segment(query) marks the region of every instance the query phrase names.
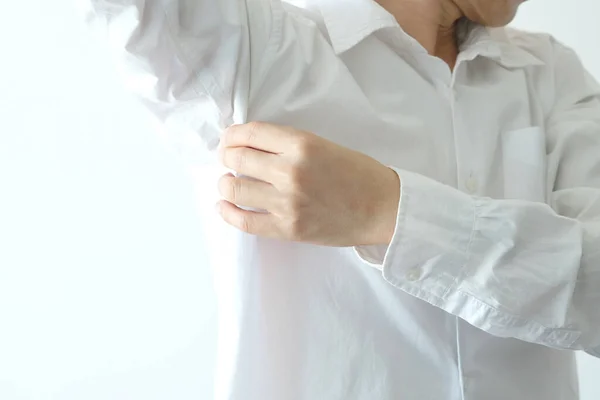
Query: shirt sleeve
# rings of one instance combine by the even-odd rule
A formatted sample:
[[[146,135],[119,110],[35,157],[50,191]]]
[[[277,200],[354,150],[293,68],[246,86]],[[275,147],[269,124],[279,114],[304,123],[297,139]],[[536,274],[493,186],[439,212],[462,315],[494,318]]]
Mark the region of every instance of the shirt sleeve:
[[[549,176],[556,177],[549,204],[515,200],[502,200],[474,197],[418,174],[396,169],[402,180],[402,191],[395,234],[391,243],[384,252],[375,247],[368,254],[365,249],[357,249],[362,258],[382,269],[384,278],[395,287],[446,311],[493,335],[517,339],[560,349],[584,350],[593,355],[600,355],[600,89],[571,50],[556,44],[555,72],[557,100],[546,124]]]
[[[245,122],[251,74],[251,59],[262,60],[275,34],[278,8],[275,0],[76,0],[88,22],[105,40],[114,55],[125,84],[165,126],[167,132],[187,151],[217,148],[221,130],[231,124]]]

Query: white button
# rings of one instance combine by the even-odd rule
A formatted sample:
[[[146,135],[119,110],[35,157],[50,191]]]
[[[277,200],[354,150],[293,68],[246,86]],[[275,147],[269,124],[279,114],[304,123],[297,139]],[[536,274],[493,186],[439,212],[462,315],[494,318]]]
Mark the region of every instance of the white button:
[[[478,190],[478,184],[477,179],[471,176],[466,180],[465,185],[466,190],[471,194],[475,194]]]
[[[409,270],[406,276],[406,279],[409,281],[413,282],[419,280],[421,277],[421,270],[418,268],[414,268],[410,270]]]

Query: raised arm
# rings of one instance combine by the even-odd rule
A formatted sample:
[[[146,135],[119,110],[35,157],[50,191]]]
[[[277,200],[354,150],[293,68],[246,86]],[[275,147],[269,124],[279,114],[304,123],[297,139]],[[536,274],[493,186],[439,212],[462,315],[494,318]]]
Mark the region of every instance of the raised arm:
[[[176,141],[191,147],[214,149],[218,143],[219,132],[228,125],[244,122],[251,74],[250,56],[258,60],[268,46],[273,27],[274,1],[268,0],[76,0],[84,11],[87,20],[107,41],[116,59],[126,85],[166,126],[168,132],[176,137]]]

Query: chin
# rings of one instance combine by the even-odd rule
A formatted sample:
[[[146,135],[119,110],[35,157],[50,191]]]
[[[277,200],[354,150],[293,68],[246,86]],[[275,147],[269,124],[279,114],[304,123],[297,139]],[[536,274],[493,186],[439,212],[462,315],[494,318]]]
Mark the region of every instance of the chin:
[[[517,9],[513,12],[500,17],[499,16],[495,16],[492,18],[486,20],[474,21],[487,27],[494,28],[502,27],[506,26],[512,22],[515,18],[517,14]]]

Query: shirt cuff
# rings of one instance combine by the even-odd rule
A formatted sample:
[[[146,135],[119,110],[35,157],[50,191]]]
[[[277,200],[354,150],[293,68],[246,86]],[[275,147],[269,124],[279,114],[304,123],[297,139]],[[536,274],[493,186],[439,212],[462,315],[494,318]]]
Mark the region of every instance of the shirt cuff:
[[[434,296],[440,300],[456,286],[456,282],[468,260],[469,245],[472,239],[474,228],[476,201],[471,196],[419,174],[392,168],[401,178],[401,192],[395,231],[390,246],[356,246],[355,251],[359,258],[368,265],[383,271],[384,278],[395,286],[410,292],[418,289],[421,297],[427,293],[427,297]],[[444,269],[440,270],[440,265],[444,265]]]
[[[475,198],[456,189],[419,174],[395,169],[401,179],[402,190],[395,233],[382,262],[383,277],[395,286],[434,304],[438,304],[451,291],[456,287],[468,261],[470,244],[473,237],[477,203]]]
[[[407,171],[392,168],[401,178],[401,192],[395,231],[390,246],[355,246],[355,253],[367,264],[382,271],[385,279],[395,286],[413,295],[436,305],[452,290],[456,287],[468,259],[469,248],[474,229],[476,203],[474,198],[453,188],[421,175]]]
[[[490,199],[471,196],[456,189],[421,175],[396,169],[401,179],[402,190],[395,234],[379,266],[386,281],[410,295],[446,311],[495,336],[515,338],[559,348],[572,348],[581,333],[566,328],[560,329],[537,322],[533,316],[525,313],[521,315],[513,310],[518,309],[498,303],[495,299],[499,298],[501,293],[495,293],[490,281],[481,280],[482,271],[475,268],[492,268],[493,265],[480,265],[473,256],[495,243],[492,233],[513,222],[500,217],[495,225],[486,224],[485,218],[480,216],[490,205]]]

